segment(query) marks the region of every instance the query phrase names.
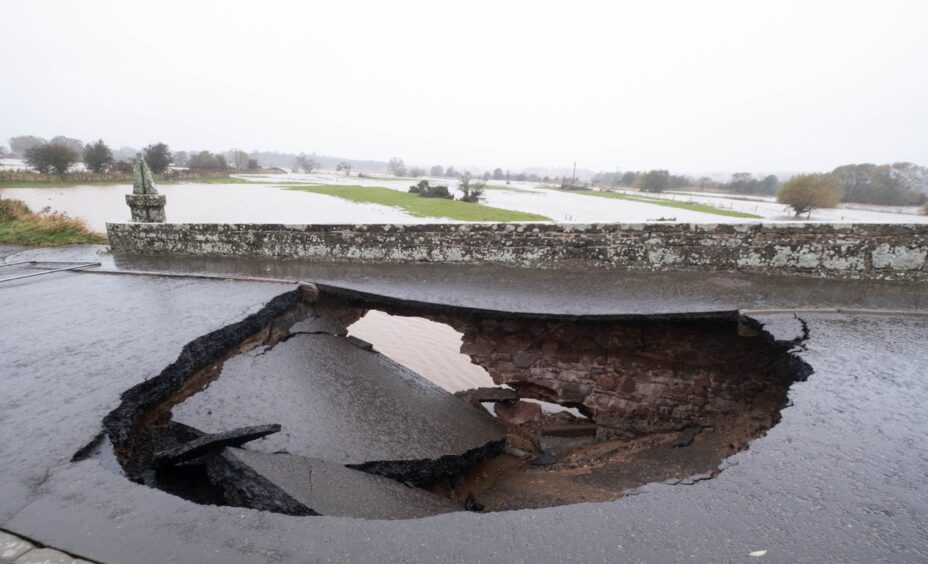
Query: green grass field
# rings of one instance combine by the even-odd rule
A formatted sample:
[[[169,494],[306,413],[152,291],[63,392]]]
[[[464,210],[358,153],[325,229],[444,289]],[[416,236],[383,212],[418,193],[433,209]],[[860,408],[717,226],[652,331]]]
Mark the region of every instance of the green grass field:
[[[756,219],[760,219],[763,217],[758,215],[715,207],[707,204],[692,203],[672,200],[612,192],[607,192],[591,190],[563,190],[566,192],[606,198],[617,199],[657,205],[667,207],[687,210],[722,216],[731,217]]]
[[[550,221],[550,218],[541,215],[497,208],[454,200],[435,198],[425,198],[417,195],[381,187],[330,185],[289,186],[288,190],[303,191],[332,196],[359,203],[367,203],[398,207],[417,217],[442,217],[462,221],[485,222],[531,221]]]

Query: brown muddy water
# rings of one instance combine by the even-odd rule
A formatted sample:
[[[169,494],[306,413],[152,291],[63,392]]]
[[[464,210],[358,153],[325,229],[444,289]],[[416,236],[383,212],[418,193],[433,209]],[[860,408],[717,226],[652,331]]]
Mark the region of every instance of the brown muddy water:
[[[448,325],[422,318],[396,316],[373,310],[349,327],[349,334],[374,344],[377,350],[450,392],[495,385],[486,370],[472,363],[470,357],[460,352],[463,335]]]

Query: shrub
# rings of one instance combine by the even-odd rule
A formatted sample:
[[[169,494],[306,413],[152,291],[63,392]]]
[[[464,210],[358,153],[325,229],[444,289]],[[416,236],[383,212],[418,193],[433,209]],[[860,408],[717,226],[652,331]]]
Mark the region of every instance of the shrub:
[[[83,161],[87,169],[95,173],[104,173],[114,165],[114,157],[112,151],[101,139],[94,143],[89,143],[85,145],[82,152],[83,156]]]
[[[450,192],[447,186],[441,185],[427,187],[426,193],[420,194],[424,197],[432,198],[436,198],[453,199],[453,196]]]
[[[25,160],[27,164],[39,172],[46,174],[53,172],[59,175],[66,175],[72,165],[76,163],[80,157],[78,153],[71,148],[62,144],[50,143],[35,146],[25,151]]]
[[[225,170],[229,167],[223,155],[210,153],[209,151],[200,151],[202,152],[190,156],[187,167],[191,170],[201,171],[206,170]]]
[[[105,242],[105,237],[89,230],[82,220],[57,213],[33,213],[21,200],[0,200],[0,243],[24,245],[53,246],[72,244],[99,243]]]
[[[481,200],[486,187],[486,184],[482,182],[473,182],[469,174],[465,173],[461,178],[459,182],[459,189],[463,192],[462,201],[470,203],[477,203]]]
[[[411,186],[408,191],[410,193],[415,193],[427,198],[438,198],[453,199],[453,195],[450,192],[447,186],[440,185],[436,186],[430,186],[428,180],[423,180],[415,185]]]
[[[635,185],[639,190],[647,192],[663,192],[671,187],[671,178],[668,170],[652,170],[638,175],[635,181]]]
[[[31,211],[25,203],[20,200],[0,199],[0,222],[5,222],[18,220],[31,214]]]
[[[173,157],[169,149],[168,145],[160,142],[148,146],[143,150],[145,159],[151,171],[155,174],[160,174],[167,171],[173,161]]]
[[[840,181],[834,176],[830,174],[801,174],[791,178],[782,186],[777,194],[777,201],[791,207],[797,216],[803,213],[809,213],[816,208],[827,208],[836,207],[840,202],[844,194]]]

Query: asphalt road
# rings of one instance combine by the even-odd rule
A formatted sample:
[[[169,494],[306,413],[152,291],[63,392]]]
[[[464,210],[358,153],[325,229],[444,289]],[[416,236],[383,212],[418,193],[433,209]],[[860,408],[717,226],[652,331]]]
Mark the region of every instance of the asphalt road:
[[[928,387],[924,375],[928,370],[928,319],[919,316],[804,314],[811,335],[800,354],[815,370],[806,382],[794,384],[781,422],[749,448],[724,461],[719,477],[689,485],[651,484],[615,502],[485,514],[461,512],[413,520],[386,521],[331,517],[293,517],[240,508],[203,506],[128,481],[98,458],[71,464],[70,457],[99,433],[103,416],[117,404],[121,391],[161,371],[189,340],[256,311],[269,299],[293,287],[285,284],[101,274],[61,273],[0,285],[0,527],[77,555],[106,562],[534,562],[824,562],[928,562]],[[890,284],[870,288],[871,295],[837,291],[806,280],[817,292],[792,302],[772,284],[765,305],[916,308],[924,305],[925,288]],[[463,301],[479,294],[484,305],[507,304],[511,310],[529,311],[550,301],[516,292],[518,280],[457,295],[452,287],[441,297],[442,276],[424,291],[431,300]],[[402,296],[427,275],[384,271],[382,278],[373,273],[327,273],[328,278]],[[544,276],[546,296],[582,296],[566,304],[577,313],[594,302],[596,285],[576,286],[577,276]],[[761,319],[785,339],[798,330],[791,315]],[[758,307],[758,298],[740,305],[735,293],[724,299],[705,298],[709,307]],[[615,311],[624,311],[620,291],[600,298]],[[651,287],[652,303],[660,305],[664,289]],[[661,309],[696,307],[684,299]],[[747,556],[766,549],[764,557]]]

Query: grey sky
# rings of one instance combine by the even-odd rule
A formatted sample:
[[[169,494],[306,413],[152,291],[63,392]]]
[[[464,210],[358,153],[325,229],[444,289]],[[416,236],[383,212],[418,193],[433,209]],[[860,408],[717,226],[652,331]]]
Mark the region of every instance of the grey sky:
[[[0,10],[0,139],[24,133],[104,139],[112,145],[138,146],[162,139],[176,149],[196,148],[300,151],[385,160],[396,154],[409,164],[508,167],[577,165],[592,169],[642,169],[658,167],[685,172],[816,170],[851,162],[928,161],[928,1],[900,1],[562,2],[524,1],[410,2],[98,1],[64,2],[3,0]]]

